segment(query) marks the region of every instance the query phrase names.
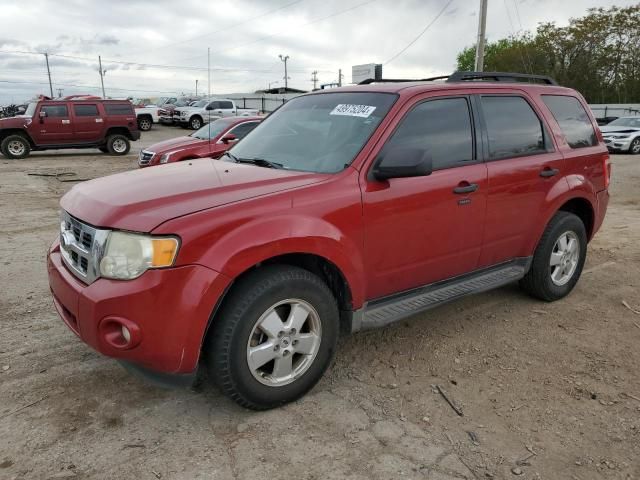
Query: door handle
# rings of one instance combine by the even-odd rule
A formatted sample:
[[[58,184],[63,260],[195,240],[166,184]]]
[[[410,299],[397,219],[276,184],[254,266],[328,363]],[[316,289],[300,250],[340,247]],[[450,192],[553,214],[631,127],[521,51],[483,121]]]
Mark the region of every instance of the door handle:
[[[462,184],[458,186],[453,189],[453,193],[458,194],[464,194],[474,192],[478,189],[478,184],[463,182],[460,183]]]
[[[70,120],[64,120],[64,119],[60,122],[63,124],[70,124]]]
[[[541,171],[539,175],[544,178],[552,177],[559,173],[559,169],[546,167]]]

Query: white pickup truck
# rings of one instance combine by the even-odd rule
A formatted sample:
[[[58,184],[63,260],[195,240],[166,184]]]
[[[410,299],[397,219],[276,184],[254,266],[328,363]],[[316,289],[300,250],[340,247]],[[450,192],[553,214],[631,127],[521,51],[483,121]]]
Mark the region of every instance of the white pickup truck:
[[[151,129],[154,123],[158,123],[162,108],[155,106],[147,106],[143,107],[136,107],[135,110],[139,131],[147,131]]]
[[[173,115],[174,120],[182,126],[191,128],[195,130],[212,120],[223,117],[236,116],[251,116],[258,115],[259,111],[255,109],[238,108],[236,104],[233,100],[225,99],[204,99],[189,107],[180,107],[175,109]]]

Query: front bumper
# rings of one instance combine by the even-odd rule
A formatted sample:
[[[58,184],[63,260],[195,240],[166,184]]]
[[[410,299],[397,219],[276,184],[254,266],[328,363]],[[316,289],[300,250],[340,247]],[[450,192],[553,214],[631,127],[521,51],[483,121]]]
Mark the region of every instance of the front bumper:
[[[629,151],[632,140],[631,138],[625,139],[614,139],[605,137],[604,140],[607,147],[610,152],[625,152]]]
[[[191,374],[196,371],[202,343],[212,312],[229,284],[229,278],[204,266],[192,265],[147,271],[136,280],[120,281],[101,278],[89,285],[82,284],[62,263],[59,244],[56,240],[48,253],[47,263],[49,282],[56,309],[64,322],[80,339],[102,354],[135,365],[140,370],[147,370],[162,374]],[[133,327],[132,332],[135,344],[124,347],[118,346],[109,341],[108,325],[115,320],[125,322]]]

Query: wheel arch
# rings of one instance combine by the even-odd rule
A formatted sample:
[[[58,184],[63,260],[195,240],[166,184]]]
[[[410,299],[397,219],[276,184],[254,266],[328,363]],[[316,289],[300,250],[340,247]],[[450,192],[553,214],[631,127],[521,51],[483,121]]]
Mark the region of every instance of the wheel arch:
[[[6,129],[0,129],[0,143],[9,136],[14,135],[19,135],[25,138],[33,149],[36,146],[33,140],[27,131],[23,129],[17,128],[8,128]]]
[[[594,232],[595,214],[595,210],[591,202],[587,199],[583,197],[574,197],[564,202],[558,209],[558,211],[565,211],[574,214],[579,217],[585,226],[585,229],[587,233],[587,237],[590,241]]]
[[[106,132],[105,135],[105,142],[106,144],[106,140],[110,135],[117,134],[121,134],[125,136],[130,140],[133,140],[133,138],[130,131],[127,127],[117,126],[115,127],[109,127]]]

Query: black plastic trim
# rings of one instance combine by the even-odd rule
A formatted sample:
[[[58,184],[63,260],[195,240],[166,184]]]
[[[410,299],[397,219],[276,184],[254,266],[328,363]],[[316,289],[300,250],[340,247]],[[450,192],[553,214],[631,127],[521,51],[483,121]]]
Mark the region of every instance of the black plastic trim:
[[[174,374],[162,372],[158,372],[128,361],[122,360],[117,361],[129,372],[153,385],[165,388],[189,388],[195,385],[198,371],[197,368],[194,372],[185,374]]]

